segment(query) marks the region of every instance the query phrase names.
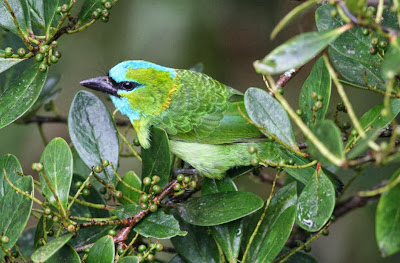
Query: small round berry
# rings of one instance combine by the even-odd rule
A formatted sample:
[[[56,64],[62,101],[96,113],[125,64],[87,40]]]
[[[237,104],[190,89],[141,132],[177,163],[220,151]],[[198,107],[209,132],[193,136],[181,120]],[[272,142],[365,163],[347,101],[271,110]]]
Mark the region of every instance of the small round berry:
[[[51,102],[47,103],[44,105],[44,110],[48,112],[49,112],[53,110],[53,103]]]
[[[301,109],[297,109],[296,112],[297,115],[300,116],[303,114],[302,110]]]
[[[161,243],[157,243],[155,247],[155,250],[159,251],[159,252],[163,250],[163,245]]]
[[[342,128],[345,130],[349,129],[351,125],[350,122],[346,122],[348,121],[342,123]]]
[[[377,48],[373,47],[372,46],[369,50],[369,52],[372,56],[373,55],[377,54],[377,50],[378,52]]]
[[[323,101],[323,97],[321,95],[317,95],[317,101]]]
[[[23,48],[19,48],[17,51],[18,56],[21,58],[23,58],[26,54],[26,50]]]
[[[303,248],[304,252],[308,253],[311,252],[312,248],[311,250],[311,246],[307,246],[309,245],[306,246]]]
[[[97,11],[93,11],[91,16],[93,20],[94,19],[97,19],[101,16],[100,15]]]
[[[162,190],[162,188],[158,185],[154,185],[152,189],[154,193],[160,193]]]
[[[108,2],[104,3],[104,7],[107,9],[111,9],[112,8],[112,4],[111,3],[107,1]]]
[[[97,165],[93,167],[93,171],[96,173],[101,173],[103,169],[102,166],[98,165]]]
[[[255,158],[251,159],[251,165],[256,166],[260,165],[259,164],[259,160]]]
[[[4,50],[4,53],[5,57],[11,57],[13,54],[14,50],[10,47],[6,47]]]
[[[41,172],[43,169],[43,164],[41,163],[33,163],[32,166],[32,170],[37,172]]]
[[[323,230],[322,235],[327,236],[329,235],[330,231],[328,229],[324,229],[326,230]]]
[[[323,107],[323,103],[321,101],[317,101],[315,102],[315,106],[317,109],[321,109]]]
[[[35,57],[35,59],[38,63],[39,62],[43,61],[44,57],[44,55],[40,53],[37,53]]]
[[[56,13],[61,13],[62,11],[61,5],[60,7],[59,5],[56,9]]]
[[[190,183],[190,177],[186,176],[185,176],[183,180],[183,183],[186,184]]]
[[[182,181],[184,179],[184,175],[182,174],[178,174],[177,177],[177,181]]]
[[[152,178],[152,180],[154,183],[158,183],[161,179],[158,175],[154,175]]]
[[[140,203],[140,207],[143,211],[144,210],[148,209],[148,204],[146,203]]]
[[[2,242],[0,243],[7,244],[9,242],[9,238],[8,237],[4,235],[5,236],[2,236],[0,240]]]
[[[109,16],[109,11],[107,9],[103,9],[101,12],[102,17],[104,17],[108,18]]]
[[[39,66],[39,71],[44,72],[47,70],[47,65],[45,63],[41,63]]]
[[[333,18],[335,18],[337,15],[337,10],[336,9],[332,9],[330,12],[330,16]]]
[[[277,91],[279,94],[283,95],[284,93],[284,89],[282,88],[278,88]]]
[[[150,243],[149,246],[150,249],[155,249],[156,244],[154,243]]]
[[[296,162],[292,159],[289,159],[287,162],[287,164],[292,165],[296,164],[294,163]]]
[[[387,42],[385,41],[380,41],[378,44],[378,46],[382,49],[386,49],[387,45]]]
[[[371,43],[373,46],[377,46],[378,42],[378,39],[377,38],[373,38],[371,39]]]
[[[389,111],[385,108],[380,111],[382,112],[380,112],[383,117],[388,117],[389,115]]]
[[[85,189],[82,190],[82,195],[85,196],[89,196],[90,194],[90,190],[85,188]]]
[[[372,14],[376,14],[377,10],[376,7],[371,5],[372,6],[368,6],[367,10],[371,12]]]
[[[59,58],[57,56],[53,55],[50,57],[50,62],[55,64],[56,63],[58,62]]]
[[[310,96],[312,97],[310,98],[316,98],[317,97],[317,93],[315,92],[311,92]]]
[[[105,194],[107,193],[107,188],[105,187],[101,187],[99,191],[100,191],[100,193],[104,195]]]
[[[123,194],[121,191],[117,191],[113,194],[118,198],[122,198]]]
[[[336,220],[336,217],[335,216],[331,216],[330,220],[333,222],[337,221]]]
[[[53,51],[55,52],[53,53],[56,57],[61,58],[62,55],[60,51],[56,50],[57,51]]]
[[[148,256],[147,254],[146,260],[150,262],[154,261],[154,255],[153,254],[149,254]]]
[[[87,189],[91,189],[92,188],[92,184],[89,182],[85,184],[84,188]]]
[[[83,184],[82,181],[78,181],[76,182],[75,183],[75,187],[79,189],[82,185]]]
[[[248,151],[250,154],[254,154],[256,152],[256,148],[254,146],[250,146],[248,147]]]
[[[140,146],[140,143],[138,138],[136,137],[133,141],[134,146]]]
[[[103,17],[105,16],[101,17],[101,21],[105,23],[107,23],[109,21],[109,17]]]
[[[51,46],[54,48],[58,46],[58,43],[55,39],[53,42],[52,40]]]
[[[103,6],[108,0],[100,0],[100,2]]]
[[[48,236],[52,237],[54,235],[54,231],[53,230],[49,230],[47,234]]]
[[[147,177],[143,178],[143,183],[145,186],[149,186],[151,183],[151,178],[150,177]]]
[[[146,251],[147,248],[146,245],[142,244],[140,246],[139,244],[138,250],[139,252],[143,252]]]
[[[39,47],[39,52],[43,54],[47,52],[48,52],[49,48],[50,48],[49,45],[44,45]]]
[[[109,165],[109,161],[107,160],[103,160],[102,163],[103,167],[107,167]]]
[[[49,208],[45,208],[44,210],[44,214],[48,215],[51,214],[51,209]]]
[[[63,4],[61,7],[61,11],[63,12],[67,12],[68,10],[68,5],[67,4]]]
[[[13,251],[12,251],[11,255],[13,256],[11,257],[18,258],[19,256],[19,252],[15,250]]]
[[[75,226],[71,224],[67,226],[67,230],[70,232],[74,232],[75,230]]]
[[[158,206],[155,204],[151,204],[149,207],[149,211],[152,212],[156,212],[158,210]]]
[[[113,236],[117,235],[116,234],[116,231],[114,229],[110,229],[108,232],[108,235]]]
[[[370,34],[369,29],[365,28],[362,29],[362,33],[364,36],[368,36]]]
[[[358,132],[356,130],[352,130],[351,133],[351,135],[356,136],[358,136]]]
[[[86,254],[88,254],[90,252],[90,248],[88,247],[86,248],[82,251]]]
[[[53,216],[54,215],[50,214],[46,216],[47,220],[53,220]]]
[[[144,194],[140,196],[140,202],[142,203],[146,203],[150,200],[149,199],[148,195]]]
[[[180,191],[181,189],[181,185],[179,183],[175,183],[173,187],[174,191]]]
[[[344,111],[345,109],[345,107],[343,103],[338,103],[336,107],[337,110],[340,111]]]
[[[121,248],[119,249],[118,249],[117,253],[119,254],[117,255],[122,255],[123,254],[125,250]]]
[[[195,181],[191,181],[190,183],[190,187],[194,189],[197,187],[197,182]]]

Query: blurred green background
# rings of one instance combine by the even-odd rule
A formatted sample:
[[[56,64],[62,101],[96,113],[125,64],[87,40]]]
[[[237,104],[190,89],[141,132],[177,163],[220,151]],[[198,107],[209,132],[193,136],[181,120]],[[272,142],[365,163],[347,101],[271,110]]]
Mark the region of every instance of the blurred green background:
[[[83,88],[78,85],[80,80],[104,74],[114,65],[120,61],[132,59],[142,59],[173,68],[188,68],[200,62],[204,64],[204,72],[224,83],[243,91],[252,86],[263,87],[262,78],[255,73],[252,65],[253,61],[261,58],[280,43],[299,33],[315,30],[313,9],[301,15],[273,41],[269,40],[269,35],[275,24],[300,1],[286,0],[243,1],[238,0],[190,1],[181,0],[159,1],[152,0],[144,1],[132,0],[119,2],[111,11],[111,17],[109,23],[98,22],[93,26],[79,34],[63,36],[59,39],[60,49],[63,55],[58,64],[51,67],[50,74],[62,74],[58,87],[62,88],[62,92],[55,102],[63,116],[67,116],[69,107],[76,92]],[[382,259],[377,248],[374,232],[374,212],[377,204],[373,204],[355,211],[338,220],[330,229],[331,234],[312,244],[312,255],[322,262],[400,262],[399,256]],[[38,161],[44,147],[36,125],[12,125],[0,130],[0,154],[11,153],[17,156],[23,166],[25,173],[31,173],[31,164]],[[382,170],[368,169],[367,173],[356,180],[354,189],[366,189],[390,175],[397,165],[391,165]],[[359,116],[371,106],[381,102],[382,98],[378,95],[348,88],[348,93],[353,100]],[[296,109],[301,86],[311,67],[308,64],[285,88],[285,95]],[[239,189],[258,192],[265,199],[269,194],[270,186],[247,176],[238,180]],[[70,141],[65,124],[44,124],[44,130],[48,140],[58,136]],[[123,159],[120,170],[139,169],[139,163],[131,159]],[[351,173],[338,171],[339,176],[345,181],[352,177]],[[339,100],[334,90],[330,106],[334,107]],[[102,94],[95,93],[104,100],[110,111],[115,110]],[[304,139],[298,135],[299,142]]]

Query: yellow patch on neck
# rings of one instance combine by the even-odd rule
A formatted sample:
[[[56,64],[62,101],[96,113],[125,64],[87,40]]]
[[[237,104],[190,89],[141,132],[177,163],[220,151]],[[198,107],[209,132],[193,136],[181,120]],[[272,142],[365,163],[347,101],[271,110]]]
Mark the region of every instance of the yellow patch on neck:
[[[177,92],[177,89],[178,85],[174,83],[173,85],[172,83],[173,88],[169,90],[165,103],[162,106],[162,110],[164,110],[168,109],[171,101],[171,96],[176,90]]]

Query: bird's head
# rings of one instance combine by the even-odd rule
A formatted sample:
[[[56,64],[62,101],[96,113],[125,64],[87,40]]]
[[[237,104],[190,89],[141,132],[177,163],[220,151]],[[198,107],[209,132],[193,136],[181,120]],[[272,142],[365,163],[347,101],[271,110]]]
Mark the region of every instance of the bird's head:
[[[168,68],[144,61],[136,60],[122,62],[111,68],[107,76],[103,76],[81,81],[80,84],[86,87],[109,94],[116,108],[123,114],[127,115],[132,122],[139,120],[145,116],[159,115],[165,108],[165,104],[170,100],[169,96],[175,85],[176,70]]]

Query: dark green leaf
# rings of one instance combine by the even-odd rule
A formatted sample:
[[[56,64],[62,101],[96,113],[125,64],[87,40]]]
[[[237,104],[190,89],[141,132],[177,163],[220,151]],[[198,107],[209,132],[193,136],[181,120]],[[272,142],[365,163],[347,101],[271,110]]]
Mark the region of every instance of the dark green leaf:
[[[398,252],[400,249],[400,208],[399,204],[400,196],[400,184],[398,184],[393,187],[387,191],[382,194],[379,200],[376,213],[376,227],[375,227],[378,246],[382,254],[382,256],[386,257]],[[389,182],[389,184],[395,180],[399,181],[400,172],[399,168],[392,176]]]
[[[81,91],[76,94],[69,111],[68,122],[69,134],[74,145],[81,158],[89,168],[98,165],[102,165],[102,160],[107,160],[117,168],[118,164],[119,143],[115,126],[109,113],[104,105],[96,96],[89,92],[85,91]],[[115,184],[115,178],[112,169],[109,165],[102,172],[98,174],[100,178],[111,184]]]
[[[134,215],[140,211],[141,209],[139,205],[135,204],[128,204],[126,205],[113,207],[115,208],[110,211],[110,212],[115,215],[118,216],[119,219],[125,219]]]
[[[33,25],[39,28],[44,28],[45,26],[44,16],[43,3],[44,0],[27,0],[27,2],[30,12],[30,14],[32,22]],[[52,0],[54,1],[45,1],[48,2],[57,2],[57,0]]]
[[[79,230],[79,234],[68,242],[71,246],[76,247],[95,242],[101,238],[107,235],[109,230],[115,227],[110,226],[110,227],[99,226],[94,226],[96,227],[92,227],[84,228]]]
[[[315,135],[320,141],[324,143],[325,147],[336,157],[339,159],[344,160],[343,144],[340,131],[332,120],[324,120],[319,123],[313,127],[313,131]],[[322,155],[320,151],[314,146],[310,140],[307,140],[307,142],[311,156],[315,159],[319,160],[324,164],[331,164],[326,158],[326,156]]]
[[[303,65],[313,58],[349,28],[343,27],[332,30],[321,32],[314,32],[304,33],[293,38],[273,50],[273,51],[260,61],[258,60],[254,62],[254,66],[258,74],[278,74]]]
[[[0,73],[1,73],[12,67],[18,63],[22,61],[24,61],[24,59],[14,58],[8,58],[0,57]],[[0,50],[0,54],[4,54],[4,51],[2,50]]]
[[[72,238],[73,234],[74,233],[69,233],[57,238],[56,238],[49,242],[45,245],[39,248],[35,251],[34,252],[31,257],[32,261],[37,262],[43,262],[50,258],[53,255],[59,250]]]
[[[45,180],[43,173],[47,176],[50,184],[64,209],[67,207],[69,193],[73,172],[73,162],[71,150],[63,138],[55,138],[48,144],[44,150],[40,160],[44,167],[44,171],[39,174],[42,190],[47,199],[53,206],[58,207],[55,196]]]
[[[265,215],[250,247],[246,263],[247,262],[251,262],[255,263],[260,262],[271,262],[276,257],[283,247],[291,232],[294,223],[297,197],[296,190],[296,183],[294,182],[280,189],[272,199]],[[249,240],[250,236],[253,232],[258,221],[259,221],[259,211],[257,214],[253,215],[248,227],[251,231],[247,234],[247,241]]]
[[[250,88],[246,91],[244,100],[246,109],[248,114],[252,121],[256,123],[259,126],[261,126],[271,133],[276,135],[280,140],[289,145],[295,149],[297,149],[297,145],[294,136],[290,120],[286,112],[276,99],[275,99],[269,94],[265,91],[257,88]],[[268,135],[261,130],[264,134]]]
[[[19,238],[23,231],[28,221],[32,207],[32,200],[17,192],[11,188],[8,188],[4,195],[4,197],[0,198],[0,211],[4,211],[0,215],[0,225],[1,233],[9,238],[9,242],[7,244],[3,244],[4,249],[8,249],[13,247]],[[31,176],[27,176],[21,178],[16,181],[14,185],[23,191],[33,195],[33,181]],[[4,254],[3,250],[0,250],[0,258],[3,258]]]
[[[34,238],[36,230],[36,228],[35,227],[31,227],[31,228],[24,230],[22,234],[20,236],[16,244],[24,257],[30,258],[31,254],[33,253],[34,247]]]
[[[97,8],[104,9],[104,7],[100,2],[99,0],[85,0],[82,6],[78,16],[79,17],[78,24],[78,25],[82,25],[92,20],[92,14]]]
[[[112,263],[114,262],[114,258],[115,250],[113,239],[111,236],[104,236],[104,237],[98,240],[93,246],[90,251],[86,260],[87,263]]]
[[[361,85],[365,85],[363,74],[366,73],[366,77],[370,86],[377,86],[377,88],[384,89],[384,82],[380,72],[381,59],[379,55],[372,55],[369,53],[371,38],[370,36],[363,36],[361,27],[354,27],[340,36],[337,40],[330,45],[329,52],[330,58],[332,63],[341,75],[351,82]],[[316,24],[319,31],[332,30],[345,24],[345,22],[338,17],[332,18],[330,15],[331,9],[336,8],[329,5],[324,5],[316,10]]]
[[[191,224],[202,226],[212,226],[230,222],[245,216],[254,212],[261,208],[263,206],[263,202],[261,198],[252,193],[236,191],[238,192],[223,192],[200,197],[192,198],[178,207],[180,215],[184,220]]]
[[[130,189],[120,182],[118,182],[117,189],[117,190],[122,192],[123,196],[125,196],[138,204],[139,198],[142,195],[138,192],[134,191]],[[123,180],[126,183],[136,189],[140,190],[142,185],[141,181],[136,175],[133,171],[129,171],[124,175]],[[130,203],[122,198],[121,199],[120,197],[119,202],[124,205],[128,204]]]
[[[54,224],[54,221],[52,220],[48,220],[46,216],[47,215],[42,215],[39,220],[36,226],[35,236],[34,239],[34,248],[35,250],[41,246],[40,242],[39,244],[40,239],[44,237],[44,221],[45,219],[46,228],[46,232],[50,231],[52,228]]]
[[[327,112],[331,94],[331,78],[329,73],[322,58],[320,58],[314,65],[308,77],[303,85],[299,98],[299,107],[304,113],[300,116],[306,124],[310,127],[314,124],[324,119]],[[314,93],[318,95],[322,96],[322,107],[313,113],[312,109],[313,109],[317,100],[311,97],[311,93]]]
[[[181,229],[189,233],[183,237],[177,236],[171,239],[172,244],[173,244],[177,251],[179,256],[187,263],[212,263],[223,262],[220,257],[217,245],[207,229],[208,228],[195,226],[184,222],[185,221],[180,220]]]
[[[308,231],[313,232],[320,230],[329,219],[333,211],[335,204],[335,190],[331,182],[324,173],[320,171],[315,173],[311,181],[306,186],[299,197],[297,204],[296,217],[296,221],[299,226]]]
[[[224,179],[219,180],[207,178],[204,178],[202,185],[202,189],[201,191],[203,196],[220,192],[238,191],[237,190],[237,188],[235,184],[231,178],[227,177],[223,178]]]
[[[398,37],[393,41],[391,42],[388,50],[385,54],[384,60],[382,64],[382,68],[381,70],[383,75],[388,79],[390,79],[394,77],[398,74],[400,73],[400,37]]]
[[[179,255],[175,255],[168,263],[185,263],[187,262],[183,260]]]
[[[169,181],[170,177],[171,165],[171,159],[169,147],[168,137],[165,131],[156,127],[152,127],[151,132],[151,145],[149,149],[142,149],[142,160],[143,158],[142,167],[142,178],[147,176],[151,177],[155,175],[159,176],[161,180],[158,184],[162,187],[166,185]]]
[[[351,12],[352,14],[361,15],[362,15],[364,11],[363,7],[364,9],[366,5],[366,0],[347,0],[345,1],[346,5]]]
[[[318,263],[318,261],[310,255],[302,252],[296,252],[295,254],[290,257],[287,261],[284,262],[288,263]],[[290,252],[292,250],[285,247],[281,252],[278,257]]]
[[[74,248],[68,245],[65,245],[60,249],[52,256],[47,260],[46,259],[45,263],[79,263],[81,262],[80,258],[78,254],[74,249]]]
[[[10,86],[8,86],[0,96],[0,116],[3,116],[0,120],[0,129],[6,126],[24,114],[33,104],[37,99],[42,89],[45,82],[47,76],[47,72],[39,72],[37,64],[33,64],[30,68],[27,69],[22,73],[19,76]]]
[[[25,33],[31,31],[31,27],[30,12],[29,12],[27,0],[7,0],[18,22],[20,29]],[[15,34],[17,34],[17,28],[14,23],[13,19],[4,1],[0,1],[0,26],[10,31]]]
[[[118,263],[137,263],[141,262],[138,260],[140,259],[134,256],[127,256],[129,257],[124,257],[118,260]]]
[[[6,173],[8,177],[12,183],[15,183],[20,177],[17,173],[17,171],[21,173],[22,173],[22,168],[18,160],[15,156],[10,154],[6,154],[6,155],[1,156],[0,161],[0,200],[2,199],[11,188],[11,187],[5,178],[3,168],[5,168]]]

